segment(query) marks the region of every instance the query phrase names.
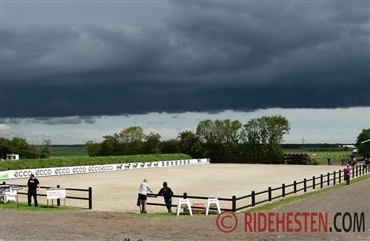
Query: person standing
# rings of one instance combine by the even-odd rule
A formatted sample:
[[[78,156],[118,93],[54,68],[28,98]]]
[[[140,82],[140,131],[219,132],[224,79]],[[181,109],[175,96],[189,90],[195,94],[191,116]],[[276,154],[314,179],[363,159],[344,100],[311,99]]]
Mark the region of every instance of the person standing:
[[[331,154],[328,153],[327,155],[327,159],[328,165],[331,165]]]
[[[39,191],[40,187],[40,182],[35,178],[34,174],[31,174],[29,179],[27,183],[28,193],[27,192],[28,198],[28,206],[31,206],[31,200],[33,196],[35,207],[39,206],[38,205],[37,196],[37,191]]]
[[[168,211],[168,213],[172,213],[172,199],[173,193],[170,187],[169,188],[167,182],[163,182],[163,188],[161,188],[157,195],[159,196],[163,196],[164,198],[165,203]]]
[[[365,159],[365,167],[369,167],[370,163],[370,152],[368,152]]]
[[[349,185],[350,183],[350,179],[351,169],[348,163],[347,166],[344,170],[344,178],[346,182],[346,185]]]
[[[144,179],[140,186],[138,197],[140,201],[140,212],[143,213],[147,213],[146,210],[146,204],[147,196],[147,192],[153,193],[153,192],[148,183],[148,180],[146,179]]]

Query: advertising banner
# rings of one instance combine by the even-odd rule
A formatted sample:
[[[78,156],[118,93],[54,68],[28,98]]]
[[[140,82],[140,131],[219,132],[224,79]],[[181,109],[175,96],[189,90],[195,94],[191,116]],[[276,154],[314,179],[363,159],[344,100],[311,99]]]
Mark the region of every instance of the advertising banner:
[[[66,191],[65,189],[51,188],[47,190],[47,199],[62,199],[66,198]]]
[[[176,160],[166,161],[160,161],[141,163],[136,162],[134,163],[109,164],[105,165],[74,166],[70,167],[42,168],[32,169],[12,170],[0,172],[0,179],[28,178],[33,173],[36,177],[41,176],[51,176],[80,174],[113,171],[124,170],[146,168],[162,167],[179,166],[188,165],[205,164],[209,164],[210,160],[206,158],[203,159]]]
[[[82,166],[65,167],[51,168],[47,168],[31,169],[13,170],[9,170],[8,173],[8,179],[19,178],[26,178],[33,174],[37,177],[38,176],[45,176],[66,175],[77,174],[90,173],[101,172],[112,171],[116,171],[116,165],[110,164],[108,165],[104,165]]]

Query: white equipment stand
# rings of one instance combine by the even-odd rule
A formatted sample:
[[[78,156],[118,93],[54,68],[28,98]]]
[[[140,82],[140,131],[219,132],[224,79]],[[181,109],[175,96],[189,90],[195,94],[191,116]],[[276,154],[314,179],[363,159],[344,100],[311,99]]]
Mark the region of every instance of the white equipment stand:
[[[179,199],[179,202],[177,208],[177,217],[179,214],[180,210],[182,206],[187,206],[190,214],[191,216],[193,215],[192,212],[191,205],[189,199]]]
[[[210,209],[211,205],[213,206],[217,206],[218,213],[221,213],[220,207],[219,203],[218,198],[208,198],[206,210],[206,215],[208,215],[209,211],[209,207]]]

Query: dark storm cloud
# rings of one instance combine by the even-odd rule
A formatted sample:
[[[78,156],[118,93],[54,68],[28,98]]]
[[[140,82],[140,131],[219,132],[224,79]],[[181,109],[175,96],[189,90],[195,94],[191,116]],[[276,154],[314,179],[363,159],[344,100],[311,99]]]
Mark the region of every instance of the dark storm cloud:
[[[151,26],[143,25],[118,26],[113,23],[108,27],[92,23],[82,26],[38,26],[27,29],[12,27],[11,23],[3,25],[1,54],[2,60],[2,117],[45,117],[90,116],[129,114],[142,114],[152,112],[178,113],[191,111],[202,112],[215,112],[226,110],[250,111],[254,109],[278,107],[287,108],[328,108],[369,106],[368,93],[370,89],[369,72],[369,3],[361,2],[348,3],[344,2],[335,3],[315,2],[244,3],[236,2],[228,3],[193,2],[174,4],[172,11],[161,24]],[[58,123],[51,119],[48,124]],[[111,3],[113,8],[121,6]],[[81,121],[73,118],[72,122]]]

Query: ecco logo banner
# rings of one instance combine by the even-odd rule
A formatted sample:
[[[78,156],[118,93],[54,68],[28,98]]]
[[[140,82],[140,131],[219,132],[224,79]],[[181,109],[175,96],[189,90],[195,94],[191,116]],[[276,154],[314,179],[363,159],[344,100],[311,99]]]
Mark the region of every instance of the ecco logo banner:
[[[130,169],[143,168],[162,167],[173,166],[190,165],[203,164],[209,164],[210,160],[206,158],[202,159],[179,160],[173,161],[162,161],[147,163],[137,163],[139,162],[131,163],[112,164],[104,165],[78,166],[70,167],[44,168],[32,169],[14,170],[10,170],[2,173],[0,179],[28,178],[32,173],[36,176],[43,176],[66,175],[78,174],[91,173],[102,172],[122,170]]]
[[[77,174],[90,173],[99,172],[116,171],[116,165],[95,165],[93,166],[85,166],[69,167],[47,168],[38,169],[34,169],[14,170],[16,171],[10,170],[8,172],[8,177],[9,179],[16,178],[28,178],[32,173],[36,176],[45,176],[64,175]]]

